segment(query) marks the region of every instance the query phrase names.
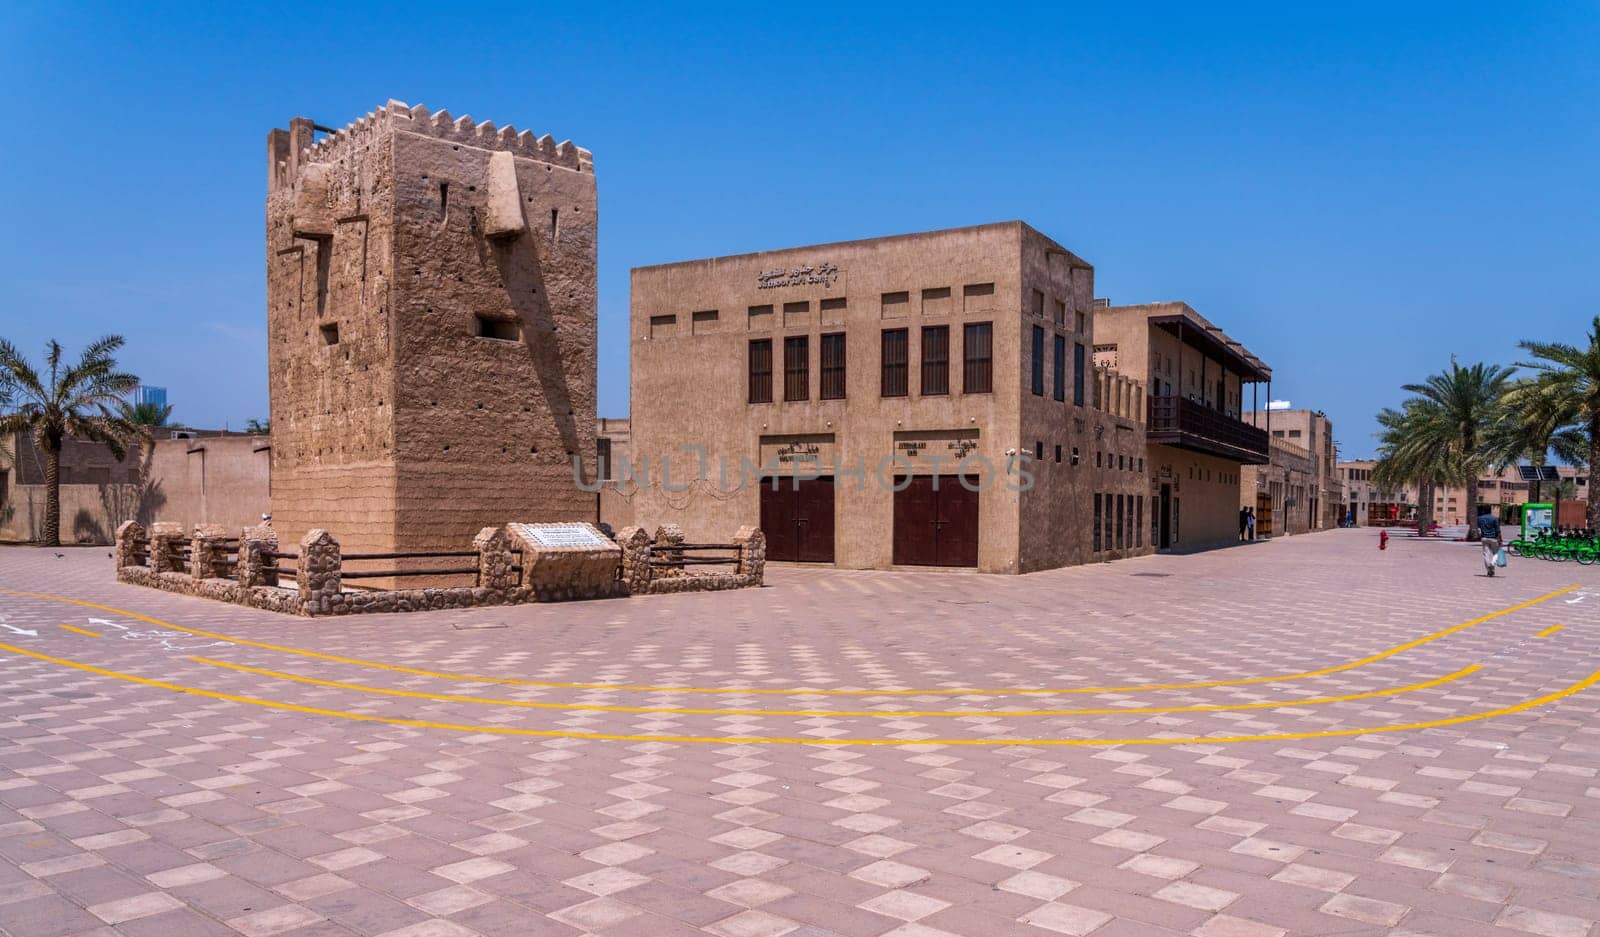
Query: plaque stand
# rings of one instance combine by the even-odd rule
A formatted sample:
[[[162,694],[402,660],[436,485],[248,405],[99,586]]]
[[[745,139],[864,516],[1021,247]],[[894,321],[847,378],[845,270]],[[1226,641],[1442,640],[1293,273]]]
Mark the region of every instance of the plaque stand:
[[[611,597],[626,594],[625,586],[619,582],[622,549],[593,526],[586,523],[555,523],[531,524],[511,523],[506,529],[516,549],[522,551],[523,583],[533,588],[537,600],[544,601]]]

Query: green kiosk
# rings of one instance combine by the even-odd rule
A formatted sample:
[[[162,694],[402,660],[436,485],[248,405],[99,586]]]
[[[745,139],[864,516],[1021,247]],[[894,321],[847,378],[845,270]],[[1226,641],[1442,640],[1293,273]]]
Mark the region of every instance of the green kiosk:
[[[1555,509],[1554,503],[1525,503],[1522,507],[1522,539],[1531,540],[1550,535],[1553,528]]]

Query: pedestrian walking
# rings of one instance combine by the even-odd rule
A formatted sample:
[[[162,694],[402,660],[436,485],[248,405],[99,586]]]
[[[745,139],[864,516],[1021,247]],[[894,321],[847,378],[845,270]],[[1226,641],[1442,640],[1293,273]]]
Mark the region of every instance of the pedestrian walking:
[[[1255,540],[1256,519],[1253,508],[1246,508],[1246,516],[1247,538],[1250,542]]]
[[[1482,558],[1488,577],[1494,577],[1501,547],[1501,533],[1499,520],[1491,511],[1488,506],[1484,506],[1476,521],[1482,549]]]
[[[1238,539],[1242,542],[1246,540],[1248,531],[1249,521],[1248,523],[1249,508],[1241,506],[1239,513],[1239,518]]]

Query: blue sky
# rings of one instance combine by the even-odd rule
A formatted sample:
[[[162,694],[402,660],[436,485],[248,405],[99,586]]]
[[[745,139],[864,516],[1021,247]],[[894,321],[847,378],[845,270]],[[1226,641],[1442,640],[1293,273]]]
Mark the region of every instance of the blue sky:
[[[209,427],[265,416],[263,206],[266,132],[298,114],[340,126],[392,97],[571,139],[595,152],[600,198],[600,413],[627,412],[627,272],[633,265],[1017,218],[1028,221],[1097,266],[1097,293],[1119,302],[1185,299],[1275,366],[1275,396],[1328,411],[1347,457],[1372,451],[1373,412],[1400,399],[1399,385],[1461,360],[1513,361],[1518,338],[1577,340],[1597,305],[1600,6],[1524,4],[1159,5],[793,7],[555,5],[349,4],[334,8],[13,4],[0,11],[0,78],[9,94],[0,142],[1,333],[32,353],[51,335],[74,347],[109,330],[129,337],[125,361],[151,384],[168,385],[178,420]]]

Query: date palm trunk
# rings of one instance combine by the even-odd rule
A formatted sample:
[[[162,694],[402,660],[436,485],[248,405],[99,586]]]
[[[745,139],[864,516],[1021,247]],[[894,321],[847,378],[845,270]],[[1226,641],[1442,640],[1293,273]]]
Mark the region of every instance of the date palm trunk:
[[[1476,519],[1478,515],[1477,505],[1479,500],[1478,473],[1473,471],[1466,478],[1466,489],[1464,495],[1464,503],[1466,526],[1465,540],[1471,542],[1480,540],[1480,534]],[[1463,450],[1467,457],[1468,465],[1472,464],[1472,457],[1477,451],[1475,435],[1467,432],[1462,438]]]
[[[60,447],[47,449],[45,470],[46,480],[46,498],[44,528],[44,543],[48,546],[60,546]]]
[[[1600,483],[1596,480],[1600,465],[1600,410],[1590,414],[1589,425],[1589,443],[1588,462],[1589,482],[1587,494],[1587,526],[1592,531],[1600,531]]]

